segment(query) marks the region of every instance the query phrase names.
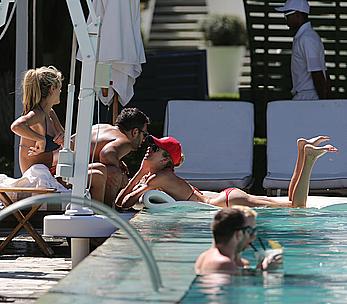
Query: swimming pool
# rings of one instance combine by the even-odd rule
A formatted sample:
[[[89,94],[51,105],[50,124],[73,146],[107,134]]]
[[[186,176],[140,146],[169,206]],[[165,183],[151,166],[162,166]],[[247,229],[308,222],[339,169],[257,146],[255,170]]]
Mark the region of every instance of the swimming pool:
[[[267,239],[277,240],[285,247],[284,266],[282,270],[275,273],[260,274],[256,276],[238,276],[214,275],[197,277],[187,294],[183,299],[181,303],[305,303],[346,303],[347,295],[347,212],[320,211],[312,209],[258,209],[258,218],[259,235]],[[249,250],[245,256],[252,258],[252,254]]]
[[[347,229],[347,211],[329,211],[310,209],[258,209],[258,220],[259,234],[262,238],[278,240],[285,248],[283,270],[275,273],[253,276],[236,276],[214,275],[196,277],[194,273],[194,263],[197,256],[211,245],[210,223],[216,211],[206,207],[202,210],[183,206],[157,212],[144,210],[131,221],[151,247],[159,266],[163,282],[163,289],[158,293],[153,292],[146,267],[142,259],[130,241],[120,232],[111,238],[102,246],[73,270],[65,279],[52,289],[51,296],[43,297],[39,303],[48,303],[50,299],[55,303],[66,303],[73,301],[77,303],[149,303],[282,303],[345,303],[347,296],[347,239],[344,234]],[[244,254],[254,262],[253,253],[249,250]]]

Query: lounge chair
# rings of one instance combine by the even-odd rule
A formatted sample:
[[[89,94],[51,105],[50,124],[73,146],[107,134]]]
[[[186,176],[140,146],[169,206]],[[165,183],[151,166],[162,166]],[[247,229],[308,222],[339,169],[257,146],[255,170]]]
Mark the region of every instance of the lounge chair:
[[[0,244],[0,254],[13,239],[18,233],[24,227],[30,235],[35,241],[38,245],[41,250],[45,255],[49,257],[53,256],[54,252],[44,240],[41,236],[32,226],[29,221],[36,213],[39,209],[41,205],[35,205],[25,214],[19,210],[13,213],[13,216],[17,219],[18,223],[10,232],[5,239]],[[11,206],[15,201],[10,197],[9,193],[15,193],[38,194],[43,194],[52,193],[56,192],[56,189],[36,188],[32,188],[16,187],[12,188],[8,187],[0,187],[0,201],[4,206],[5,208]]]
[[[62,186],[51,174],[46,166],[42,164],[35,164],[28,169],[23,175],[23,176],[17,179],[9,177],[3,174],[0,174],[0,209],[8,207],[15,202],[32,195],[62,192],[68,192],[69,190]],[[35,241],[46,256],[52,256],[53,252],[52,250],[37,231],[33,228],[29,221],[41,208],[41,204],[32,206],[28,212],[24,212],[19,210],[13,213],[13,215],[19,223],[10,231],[4,241],[0,242],[0,254],[22,228],[25,228]],[[62,208],[61,203],[54,207]],[[52,210],[45,205],[45,210]]]
[[[176,138],[182,143],[185,160],[183,164],[175,170],[176,174],[185,179],[198,188],[205,190],[221,190],[230,187],[237,187],[243,189],[249,188],[252,183],[253,146],[254,126],[254,113],[253,104],[248,102],[222,101],[203,101],[181,100],[171,100],[167,104],[164,127],[164,136],[172,136]]]
[[[268,195],[272,195],[275,190],[279,196],[283,189],[287,190],[293,171],[297,155],[297,149],[296,140],[300,137],[310,138],[319,135],[327,135],[331,137],[330,143],[339,148],[339,152],[330,154],[317,162],[313,169],[310,185],[311,192],[319,192],[322,190],[339,190],[347,188],[347,142],[345,134],[347,129],[347,100],[328,100],[300,101],[286,100],[284,101],[277,101],[268,103],[267,112],[267,174],[263,181],[264,188],[268,190]]]

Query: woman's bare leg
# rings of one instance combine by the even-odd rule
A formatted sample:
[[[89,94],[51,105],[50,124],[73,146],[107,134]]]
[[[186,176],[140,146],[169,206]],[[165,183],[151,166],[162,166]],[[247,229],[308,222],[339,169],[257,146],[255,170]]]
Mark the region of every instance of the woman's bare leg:
[[[229,193],[228,204],[226,204],[226,195],[224,191],[213,196],[206,202],[216,206],[223,207],[227,207],[227,206],[231,207],[234,205],[243,205],[251,207],[273,207],[277,208],[282,207],[291,207],[292,203],[288,201],[281,201],[276,198],[266,197],[261,196],[251,195],[238,188],[236,188]]]
[[[292,207],[306,207],[306,203],[309,190],[309,183],[312,170],[316,160],[327,152],[337,152],[337,150],[334,146],[330,145],[326,145],[322,147],[317,147],[308,143],[304,147],[304,154],[301,174],[299,176],[296,184],[294,187],[292,195],[293,196],[292,201]]]
[[[120,190],[126,186],[128,182],[128,178],[124,171],[118,167],[109,165],[107,167],[107,176],[105,192],[105,203],[111,207],[113,206],[116,198]]]
[[[298,181],[298,179],[300,175],[303,168],[304,150],[305,145],[309,144],[315,146],[319,145],[321,143],[330,139],[330,137],[328,136],[318,136],[310,139],[300,138],[297,141],[297,145],[298,151],[297,158],[295,166],[288,190],[288,196],[290,201],[294,200],[293,199],[293,190]]]

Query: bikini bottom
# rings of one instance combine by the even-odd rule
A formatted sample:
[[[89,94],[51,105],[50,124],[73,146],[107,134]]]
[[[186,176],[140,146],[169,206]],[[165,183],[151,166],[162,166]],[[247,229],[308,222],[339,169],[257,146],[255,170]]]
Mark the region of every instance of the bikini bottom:
[[[225,193],[226,197],[226,207],[229,207],[229,196],[230,192],[236,189],[237,188],[228,188],[222,191],[226,192]],[[230,206],[232,205],[231,203]]]

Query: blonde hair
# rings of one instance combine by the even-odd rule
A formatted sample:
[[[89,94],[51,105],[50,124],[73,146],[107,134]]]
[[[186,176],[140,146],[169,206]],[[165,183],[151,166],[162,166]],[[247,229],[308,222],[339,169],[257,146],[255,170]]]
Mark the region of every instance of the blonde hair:
[[[23,91],[23,116],[29,112],[39,105],[42,99],[48,97],[50,93],[51,87],[56,88],[62,85],[63,77],[61,72],[53,66],[46,67],[45,66],[35,69],[30,69],[25,73],[22,85]]]
[[[243,212],[243,213],[246,218],[251,217],[252,217],[256,218],[257,216],[257,212],[250,208],[250,207],[242,205],[235,205],[231,207],[235,209],[236,209],[242,212]]]

